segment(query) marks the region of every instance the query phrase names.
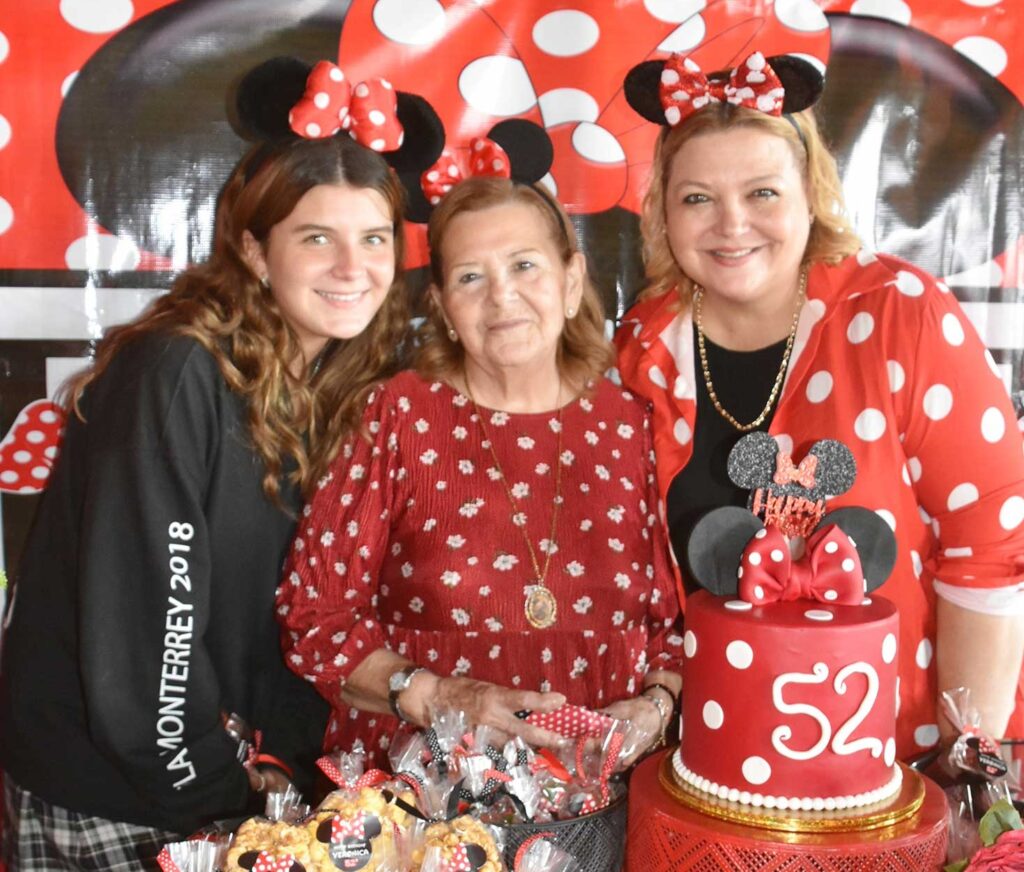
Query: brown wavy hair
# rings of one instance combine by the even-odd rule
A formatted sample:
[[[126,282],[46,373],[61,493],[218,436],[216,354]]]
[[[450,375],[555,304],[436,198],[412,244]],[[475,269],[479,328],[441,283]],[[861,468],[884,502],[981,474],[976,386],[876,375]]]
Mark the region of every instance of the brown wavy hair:
[[[456,216],[505,205],[522,204],[532,206],[546,226],[563,265],[568,265],[579,248],[574,228],[562,206],[539,185],[528,185],[502,178],[474,177],[459,183],[447,194],[431,215],[428,226],[431,280],[438,290],[444,287],[443,241],[447,230]],[[565,321],[556,358],[559,373],[578,390],[598,380],[614,361],[614,350],[604,334],[605,316],[600,298],[584,270],[579,313]],[[465,352],[461,344],[450,339],[440,309],[432,294],[428,294],[426,318],[419,331],[414,366],[426,378],[449,378],[462,370]]]
[[[835,160],[824,141],[812,110],[807,110],[782,117],[776,117],[754,110],[725,103],[713,103],[688,118],[681,124],[663,129],[657,140],[648,190],[644,197],[641,215],[641,230],[647,283],[637,299],[646,299],[677,287],[681,303],[688,304],[695,284],[682,272],[669,247],[665,219],[665,195],[673,160],[686,142],[700,135],[742,128],[760,130],[782,138],[788,143],[803,175],[811,213],[814,218],[802,263],[809,265],[818,262],[835,263],[860,249],[861,243],[846,216],[841,185]]]
[[[342,440],[359,426],[365,398],[374,383],[396,370],[395,351],[402,345],[410,319],[402,273],[404,192],[393,171],[380,156],[343,135],[319,140],[296,139],[256,146],[240,161],[220,194],[211,257],[178,276],[171,289],[136,320],[111,330],[100,345],[93,365],[69,384],[65,391],[66,403],[82,420],[80,401],[89,384],[104,371],[119,350],[140,335],[162,332],[193,337],[210,352],[231,389],[246,398],[252,447],[264,463],[263,487],[268,497],[280,505],[280,486],[284,474],[307,494],[328,468]],[[286,218],[309,190],[324,183],[378,191],[385,199],[392,215],[395,244],[395,279],[380,309],[360,336],[329,342],[316,363],[304,360],[298,339],[282,314],[269,288],[262,285],[246,258],[242,234],[248,231],[265,250],[271,229]],[[289,365],[298,359],[306,363],[296,375]]]

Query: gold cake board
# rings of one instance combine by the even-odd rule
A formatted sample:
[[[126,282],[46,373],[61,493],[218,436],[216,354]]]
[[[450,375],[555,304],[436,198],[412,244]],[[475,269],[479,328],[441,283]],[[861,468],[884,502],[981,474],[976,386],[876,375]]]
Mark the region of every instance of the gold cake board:
[[[901,763],[902,779],[900,790],[891,798],[859,809],[836,811],[808,812],[758,808],[710,796],[676,780],[672,763],[674,752],[670,751],[664,755],[659,770],[659,781],[669,795],[684,806],[709,816],[747,826],[793,833],[822,833],[872,830],[890,826],[910,817],[918,811],[925,799],[925,784],[918,773]]]

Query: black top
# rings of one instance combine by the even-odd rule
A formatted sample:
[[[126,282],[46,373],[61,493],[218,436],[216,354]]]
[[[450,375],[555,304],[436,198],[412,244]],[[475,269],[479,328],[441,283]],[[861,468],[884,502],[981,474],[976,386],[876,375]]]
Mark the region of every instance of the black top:
[[[149,334],[124,347],[82,398],[86,423],[70,416],[59,459],[40,504],[13,590],[0,667],[0,761],[13,780],[46,801],[78,812],[187,834],[211,819],[245,814],[257,801],[220,719],[232,711],[264,731],[264,750],[310,773],[325,727],[326,707],[311,688],[284,668],[273,607],[282,562],[291,539],[298,494],[284,493],[291,515],[272,505],[262,490],[263,467],[249,445],[246,402],[228,388],[213,357],[194,339]]]
[[[733,484],[727,473],[727,458],[734,445],[745,433],[738,430],[716,410],[708,393],[700,363],[696,327],[694,326],[694,365],[696,388],[696,410],[692,458],[671,482],[667,497],[667,514],[672,547],[683,572],[687,594],[700,588],[692,580],[686,557],[687,544],[693,528],[704,514],[713,509],[727,505],[746,506],[751,492]],[[712,380],[720,405],[742,424],[754,420],[764,408],[782,361],[787,340],[753,351],[732,351],[716,345],[705,337],[705,349]],[[767,432],[778,404],[778,395],[768,416],[756,429]]]

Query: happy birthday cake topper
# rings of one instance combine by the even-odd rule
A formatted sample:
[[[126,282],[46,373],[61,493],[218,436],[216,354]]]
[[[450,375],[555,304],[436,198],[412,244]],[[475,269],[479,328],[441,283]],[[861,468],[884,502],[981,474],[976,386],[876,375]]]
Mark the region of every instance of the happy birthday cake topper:
[[[849,506],[826,512],[825,501],[849,491],[856,479],[856,462],[844,443],[829,439],[816,441],[798,464],[768,433],[754,432],[740,439],[729,454],[727,469],[732,482],[751,491],[747,509],[731,505],[711,511],[695,526],[688,545],[688,560],[696,582],[717,595],[737,595],[754,604],[806,598],[828,604],[860,604],[865,594],[886,581],[895,563],[896,545],[892,530],[878,514],[864,507]]]

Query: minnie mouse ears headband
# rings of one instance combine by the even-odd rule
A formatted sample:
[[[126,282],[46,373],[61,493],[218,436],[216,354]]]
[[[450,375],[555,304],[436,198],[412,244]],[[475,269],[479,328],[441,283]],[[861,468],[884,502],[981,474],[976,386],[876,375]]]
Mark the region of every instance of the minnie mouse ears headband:
[[[236,99],[238,117],[248,132],[256,137],[273,141],[297,137],[313,140],[346,133],[361,144],[379,153],[399,173],[422,171],[437,159],[444,146],[444,129],[441,120],[428,102],[419,96],[395,90],[386,79],[375,77],[359,83],[350,82],[342,70],[329,61],[321,61],[312,67],[297,58],[279,57],[264,62],[247,73],[239,84]]]
[[[493,126],[486,136],[472,138],[465,146],[444,149],[437,161],[414,181],[403,179],[410,196],[407,215],[411,221],[426,222],[432,210],[451,189],[462,180],[472,177],[506,178],[521,184],[532,185],[544,177],[550,169],[553,159],[553,147],[547,132],[540,126],[524,119],[508,119]]]
[[[825,500],[848,491],[856,479],[856,465],[850,449],[834,439],[815,442],[799,465],[766,433],[754,432],[739,440],[728,457],[728,474],[735,484],[752,490],[748,509],[732,506],[709,511],[695,527],[688,543],[688,562],[696,581],[717,595],[736,595],[753,604],[800,598],[814,599],[826,604],[859,604],[865,595],[886,581],[896,561],[896,543],[891,527],[875,512],[863,507],[846,507],[825,513]],[[792,557],[786,537],[805,537],[804,554],[799,560]]]
[[[753,52],[735,69],[714,72],[706,76],[691,58],[676,53],[665,60],[645,61],[633,67],[625,77],[624,90],[629,105],[642,117],[657,124],[673,127],[710,103],[726,103],[757,110],[775,116],[798,112],[815,104],[823,89],[824,77],[812,63],[792,55],[779,55],[766,58],[759,52]]]

